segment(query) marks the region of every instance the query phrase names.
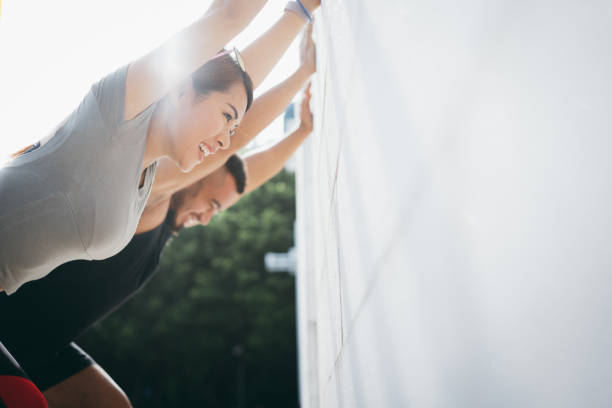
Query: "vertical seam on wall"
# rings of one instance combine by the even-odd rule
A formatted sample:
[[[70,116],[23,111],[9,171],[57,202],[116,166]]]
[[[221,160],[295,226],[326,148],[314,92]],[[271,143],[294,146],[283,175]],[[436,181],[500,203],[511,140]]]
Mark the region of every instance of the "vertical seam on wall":
[[[344,132],[340,132],[338,136],[340,140],[339,141],[333,185],[333,194],[335,206],[334,210],[336,221],[335,226],[336,230],[337,250],[338,287],[340,316],[340,330],[341,345],[338,357],[334,363],[334,369],[337,373],[336,378],[338,390],[340,390],[340,375],[337,371],[341,369],[338,364],[340,358],[344,353],[345,342],[344,329],[344,313],[343,290],[343,255],[341,237],[339,224],[340,222],[340,218],[337,195],[338,191],[337,186],[340,167],[340,163]],[[342,392],[338,391],[337,398],[338,407],[340,408],[344,407],[344,401]]]
[[[333,191],[332,195],[333,199],[335,216],[336,221],[335,224],[335,230],[337,242],[337,257],[338,279],[338,285],[340,308],[340,314],[341,344],[344,345],[344,317],[343,304],[342,281],[342,246],[340,240],[341,238],[339,224],[339,215],[337,197],[337,184],[338,178],[342,144],[342,131],[339,135],[340,141],[336,161],[336,166],[333,183]]]
[[[320,130],[324,129],[324,124],[325,126],[327,116],[325,115],[326,109],[326,102],[327,82],[328,76],[324,75],[322,95],[321,96],[321,107],[319,110],[321,114],[321,121]],[[317,163],[319,166],[321,159],[323,153],[323,149],[319,147],[318,152]],[[321,138],[321,142],[323,142],[324,138]],[[327,74],[327,70],[326,73]]]

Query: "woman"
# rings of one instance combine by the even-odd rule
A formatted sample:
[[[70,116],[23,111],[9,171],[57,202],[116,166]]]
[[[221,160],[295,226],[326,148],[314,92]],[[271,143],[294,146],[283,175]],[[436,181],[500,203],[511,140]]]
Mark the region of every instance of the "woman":
[[[193,170],[187,173],[182,172],[167,159],[160,160],[154,184],[147,202],[147,210],[166,200],[176,192],[194,183],[223,165],[229,157],[244,147],[269,125],[277,117],[282,114],[289,103],[308,79],[316,70],[316,58],[315,47],[312,37],[312,23],[305,28],[302,37],[300,47],[300,63],[296,70],[284,81],[257,98],[233,137],[231,146],[222,152],[195,166]],[[277,53],[284,50],[295,37],[298,31],[288,32],[273,32],[280,25],[286,26],[286,20],[292,15],[286,12],[279,20],[265,35],[271,34],[276,41],[273,47],[264,47],[268,49],[274,49]],[[262,37],[243,51],[246,61],[252,55],[261,55],[263,51],[259,47],[265,38]],[[256,86],[261,79],[262,75],[253,72],[253,81]],[[276,60],[270,55],[265,55],[268,64]],[[285,44],[278,44],[279,38],[285,38]],[[270,45],[268,40],[265,45]]]
[[[197,184],[207,176],[226,165],[227,160],[250,142],[279,116],[283,113],[294,97],[316,71],[316,57],[315,46],[312,40],[312,25],[309,25],[303,35],[300,48],[300,63],[296,70],[287,78],[256,99],[233,137],[231,146],[227,149],[218,153],[197,166],[189,173],[180,172],[166,159],[162,159],[159,164],[155,182],[143,213],[137,228],[137,234],[147,232],[159,225],[166,217],[172,198],[191,194],[193,185]],[[249,191],[264,183],[256,175],[269,172],[269,169],[257,171],[249,169],[249,176],[245,187]],[[195,220],[200,220],[207,217],[202,211],[191,210],[177,215],[182,218],[191,216]],[[280,162],[286,162],[288,156],[281,161],[277,156],[265,155],[268,166],[273,167]],[[195,200],[199,206],[207,209],[208,216],[216,209],[201,200]],[[301,134],[309,134],[307,127],[309,115],[305,115],[302,119],[302,125]],[[304,101],[310,101],[310,93],[306,90]],[[180,225],[184,220],[178,220]],[[276,157],[273,161],[269,157]],[[250,47],[244,52],[247,54]],[[284,147],[289,144],[283,143]],[[278,157],[282,154],[277,152]]]
[[[48,139],[8,163],[0,172],[0,287],[11,295],[25,282],[42,277],[62,263],[76,259],[104,259],[120,251],[132,237],[150,191],[159,158],[166,156],[185,172],[208,156],[227,147],[231,135],[242,119],[252,100],[252,86],[237,53],[223,53],[208,61],[226,43],[245,27],[265,4],[266,0],[217,0],[200,19],[152,52],[109,75],[94,85],[79,106]],[[317,1],[301,1],[313,10]],[[173,66],[171,71],[159,68]],[[170,55],[172,64],[166,63]]]

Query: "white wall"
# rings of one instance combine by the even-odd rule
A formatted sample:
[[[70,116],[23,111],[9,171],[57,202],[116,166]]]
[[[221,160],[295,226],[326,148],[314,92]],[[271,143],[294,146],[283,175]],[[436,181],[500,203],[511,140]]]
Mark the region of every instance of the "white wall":
[[[612,402],[612,363],[612,146],[612,7],[608,1],[499,1],[324,0],[317,24],[319,74],[314,88],[316,131],[303,150],[298,166],[298,318],[302,407],[608,407]]]

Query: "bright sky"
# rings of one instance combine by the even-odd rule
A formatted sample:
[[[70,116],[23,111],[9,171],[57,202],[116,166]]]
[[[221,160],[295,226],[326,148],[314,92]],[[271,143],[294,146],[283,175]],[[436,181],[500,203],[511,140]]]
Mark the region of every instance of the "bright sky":
[[[199,17],[212,1],[208,0],[174,0],[170,1],[152,0],[31,0],[0,0],[2,5],[0,24],[0,158],[42,138],[76,107],[93,82],[124,64],[144,54]],[[281,14],[286,1],[270,0],[253,22],[232,44],[242,49],[268,28]],[[298,66],[297,40],[266,80],[256,92],[256,96],[284,79]],[[260,144],[282,137],[282,120],[278,119],[253,142]]]

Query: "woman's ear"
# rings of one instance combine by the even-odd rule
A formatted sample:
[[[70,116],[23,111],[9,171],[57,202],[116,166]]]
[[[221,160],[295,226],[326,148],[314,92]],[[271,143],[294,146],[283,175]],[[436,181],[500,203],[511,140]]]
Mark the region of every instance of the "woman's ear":
[[[190,100],[193,99],[193,95],[194,93],[192,84],[190,79],[187,81],[182,81],[179,86],[176,87],[171,91],[167,94],[167,99],[170,105],[175,107],[179,104],[182,99],[187,98]]]
[[[192,80],[190,76],[188,79],[181,82],[174,92],[177,99],[180,98],[187,96],[188,97],[193,98],[194,94],[194,92]]]

